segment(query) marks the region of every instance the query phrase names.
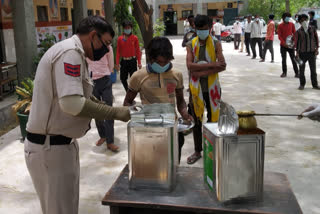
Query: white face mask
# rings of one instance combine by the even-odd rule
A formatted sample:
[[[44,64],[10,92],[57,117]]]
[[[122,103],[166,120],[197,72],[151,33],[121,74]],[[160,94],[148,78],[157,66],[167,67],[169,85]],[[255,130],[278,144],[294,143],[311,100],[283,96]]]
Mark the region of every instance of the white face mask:
[[[308,22],[307,21],[303,21],[301,24],[301,25],[303,28],[306,33],[308,29]]]

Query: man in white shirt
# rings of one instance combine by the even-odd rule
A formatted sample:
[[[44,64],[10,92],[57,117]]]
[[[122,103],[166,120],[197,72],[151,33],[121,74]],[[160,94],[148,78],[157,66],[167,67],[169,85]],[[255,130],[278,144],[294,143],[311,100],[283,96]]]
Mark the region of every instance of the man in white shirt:
[[[242,27],[239,19],[238,17],[236,21],[233,25],[234,33],[234,46],[235,50],[238,50],[239,49],[240,39],[241,41]]]
[[[262,48],[262,34],[263,24],[259,17],[259,15],[255,15],[255,18],[253,23],[252,21],[251,28],[251,46],[253,54],[252,59],[255,59],[256,57],[256,52],[255,47],[258,42],[259,51],[259,55],[261,59],[263,59]]]
[[[221,40],[221,38],[222,24],[220,23],[220,19],[217,19],[216,22],[213,27],[213,34],[220,42]]]
[[[252,21],[251,23],[252,15],[248,15],[247,17],[247,21],[245,23],[245,42],[247,54],[247,56],[250,56],[251,55],[250,52],[251,32],[251,27]]]

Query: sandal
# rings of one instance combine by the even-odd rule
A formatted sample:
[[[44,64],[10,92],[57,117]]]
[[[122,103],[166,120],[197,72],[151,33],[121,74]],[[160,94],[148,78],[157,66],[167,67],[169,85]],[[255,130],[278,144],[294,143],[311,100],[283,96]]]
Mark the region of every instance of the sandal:
[[[187,158],[187,163],[189,164],[193,164],[202,157],[201,154],[193,153],[192,155]]]
[[[100,146],[107,140],[105,138],[101,138],[96,142],[96,146]]]

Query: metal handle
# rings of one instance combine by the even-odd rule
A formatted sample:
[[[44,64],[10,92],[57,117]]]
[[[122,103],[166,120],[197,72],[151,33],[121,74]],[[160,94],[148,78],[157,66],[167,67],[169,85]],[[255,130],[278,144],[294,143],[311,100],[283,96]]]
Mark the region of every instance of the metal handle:
[[[255,113],[254,116],[293,116],[297,117],[298,116],[303,116],[301,114],[297,115],[299,114],[263,114]]]
[[[151,117],[149,118],[145,117],[144,120],[146,124],[152,124],[156,125],[163,124],[164,122],[164,118],[161,114],[160,117],[161,118],[157,118]]]

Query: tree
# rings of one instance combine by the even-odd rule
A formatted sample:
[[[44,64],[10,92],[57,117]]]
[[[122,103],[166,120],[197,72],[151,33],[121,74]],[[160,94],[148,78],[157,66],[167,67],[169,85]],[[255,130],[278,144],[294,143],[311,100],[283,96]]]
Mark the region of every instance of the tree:
[[[286,12],[290,12],[290,0],[286,0]]]
[[[140,28],[134,16],[132,16],[130,12],[130,8],[132,8],[132,5],[130,0],[118,0],[115,7],[114,15],[118,28],[118,35],[121,35],[122,32],[121,27],[122,23],[124,20],[128,20],[132,22],[133,26],[133,34],[137,35],[138,38],[140,43],[140,46],[143,46],[143,42],[141,33]]]
[[[149,7],[145,1],[146,0],[134,0],[132,1],[133,7],[133,15],[137,21],[140,27],[145,46],[147,46],[153,37],[153,24],[152,19],[153,9]]]

